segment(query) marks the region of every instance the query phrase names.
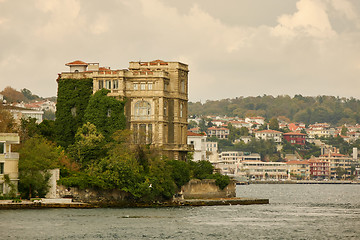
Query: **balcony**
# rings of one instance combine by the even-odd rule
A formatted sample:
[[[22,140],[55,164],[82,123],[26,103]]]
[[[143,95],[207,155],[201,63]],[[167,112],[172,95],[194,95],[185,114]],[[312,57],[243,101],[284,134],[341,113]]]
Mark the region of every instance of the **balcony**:
[[[15,160],[19,159],[19,153],[15,152],[10,152],[12,153],[6,153],[5,155],[5,159],[15,159]]]

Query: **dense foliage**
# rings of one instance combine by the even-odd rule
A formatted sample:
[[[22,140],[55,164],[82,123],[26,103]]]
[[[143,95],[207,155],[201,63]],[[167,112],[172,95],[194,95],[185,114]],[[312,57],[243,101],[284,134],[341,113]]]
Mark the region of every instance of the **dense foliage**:
[[[56,140],[59,145],[66,147],[74,143],[74,137],[76,132],[78,128],[82,126],[84,122],[83,119],[90,98],[92,94],[92,79],[59,79],[58,82],[58,96],[55,126]]]
[[[275,97],[267,95],[254,97],[240,97],[233,99],[228,99],[209,101],[203,104],[199,102],[193,103],[189,102],[189,115],[221,115],[245,117],[248,116],[263,116],[269,120],[274,117],[284,116],[291,121],[302,122],[309,124],[317,122],[327,122],[336,125],[341,125],[345,123],[350,124],[360,123],[360,100],[352,98],[342,98],[330,96],[305,97],[301,95],[296,95],[292,97],[285,95]]]
[[[60,155],[60,149],[55,146],[54,144],[39,136],[35,136],[27,140],[20,150],[19,169],[19,190],[23,195],[23,197],[44,197],[47,192],[49,187],[48,182],[50,176],[47,170],[55,168],[59,166],[58,162]]]
[[[205,178],[216,179],[216,183],[222,188],[226,187],[229,183],[229,178],[218,174],[213,174],[213,167],[210,162],[205,161],[195,162],[184,162],[173,160],[169,160],[161,156],[156,149],[152,149],[146,145],[131,145],[129,139],[131,135],[129,131],[125,130],[119,130],[113,134],[113,141],[104,145],[101,151],[104,154],[90,161],[85,159],[79,162],[81,172],[76,171],[61,179],[60,183],[67,186],[75,186],[83,188],[117,189],[122,190],[131,194],[132,198],[138,201],[149,201],[169,199],[185,184],[192,178],[205,179]],[[101,141],[105,141],[96,134],[96,129],[93,129],[93,133],[89,135],[89,144],[95,146],[101,146]],[[80,152],[83,148],[78,141],[85,141],[81,137],[74,144],[80,146]],[[94,125],[83,126],[89,128],[94,128]],[[87,158],[92,158],[88,154]],[[94,140],[98,143],[93,144]]]
[[[120,101],[112,97],[108,97],[107,95],[110,91],[106,89],[101,89],[94,94],[90,99],[84,115],[84,123],[88,122],[94,124],[99,132],[103,134],[105,138],[110,138],[114,132],[120,129],[125,129],[126,121],[124,113],[124,101]]]

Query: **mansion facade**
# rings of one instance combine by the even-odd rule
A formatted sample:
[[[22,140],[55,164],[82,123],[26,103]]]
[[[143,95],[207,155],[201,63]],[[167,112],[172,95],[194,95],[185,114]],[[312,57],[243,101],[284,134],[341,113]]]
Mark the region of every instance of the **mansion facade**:
[[[167,62],[159,60],[148,62],[129,62],[129,69],[113,70],[109,68],[100,67],[98,63],[87,63],[80,61],[76,61],[65,64],[70,67],[70,71],[59,74],[59,79],[92,79],[93,83],[93,93],[101,89],[105,88],[110,91],[108,95],[122,100],[126,98],[125,109],[125,113],[128,128],[132,130],[134,143],[137,144],[141,143],[150,144],[161,149],[165,154],[171,158],[185,161],[187,152],[192,149],[187,143],[188,89],[188,65],[178,62]]]

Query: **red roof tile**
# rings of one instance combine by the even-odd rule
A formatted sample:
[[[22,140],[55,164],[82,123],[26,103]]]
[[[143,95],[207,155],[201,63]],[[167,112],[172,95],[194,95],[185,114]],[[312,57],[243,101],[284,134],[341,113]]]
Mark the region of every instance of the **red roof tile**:
[[[187,136],[206,136],[203,134],[195,133],[190,131],[188,131],[187,134]]]
[[[81,65],[88,66],[88,64],[82,61],[78,60],[65,64],[66,66],[77,65]]]
[[[306,134],[294,132],[288,132],[290,133],[286,133],[282,134],[286,136],[287,135],[293,135],[302,136],[306,136]]]
[[[259,133],[281,133],[282,135],[282,132],[274,130],[263,130],[261,131],[256,132]]]

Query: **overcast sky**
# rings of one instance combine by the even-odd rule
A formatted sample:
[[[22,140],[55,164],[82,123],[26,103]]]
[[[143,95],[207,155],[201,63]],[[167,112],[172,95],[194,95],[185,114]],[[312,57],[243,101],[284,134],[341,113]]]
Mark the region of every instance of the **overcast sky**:
[[[127,69],[129,61],[149,61],[157,59],[168,61],[180,61],[189,65],[189,101],[202,101],[245,96],[299,94],[306,96],[329,95],[360,98],[360,0],[354,0],[156,0],[0,0],[0,90],[10,85],[18,90],[26,88],[43,97],[55,96],[57,92],[56,74],[67,70],[65,63],[75,60],[82,60],[86,62],[99,62],[101,66],[108,66],[114,69]]]

